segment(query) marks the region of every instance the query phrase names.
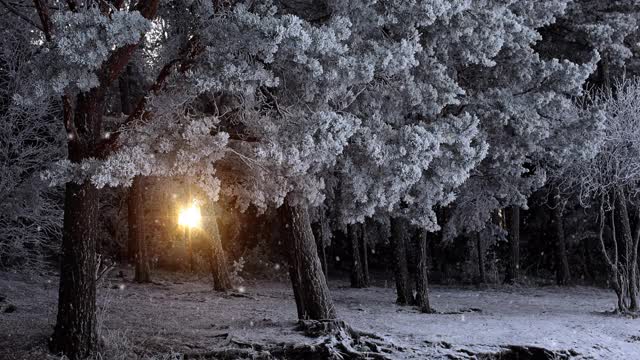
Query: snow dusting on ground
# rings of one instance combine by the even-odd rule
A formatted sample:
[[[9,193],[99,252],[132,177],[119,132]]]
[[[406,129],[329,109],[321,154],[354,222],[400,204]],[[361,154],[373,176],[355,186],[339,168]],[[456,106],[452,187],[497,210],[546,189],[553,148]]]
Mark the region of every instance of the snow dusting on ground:
[[[640,320],[609,313],[616,301],[613,292],[603,289],[583,287],[506,288],[432,287],[430,296],[437,314],[421,314],[412,308],[394,305],[395,292],[390,281],[368,289],[350,289],[344,281],[331,281],[330,286],[340,316],[356,329],[377,334],[403,350],[393,354],[394,358],[423,358],[426,351],[436,358],[476,358],[474,354],[496,354],[511,346],[528,346],[555,351],[577,359],[640,359]],[[239,344],[312,343],[313,339],[304,336],[296,330],[296,307],[288,283],[266,282],[246,282],[241,290],[226,295],[213,292],[205,277],[160,273],[156,274],[154,284],[139,285],[118,277],[114,271],[111,277],[102,283],[99,290],[98,331],[107,346],[102,358],[129,358],[135,354],[147,356],[158,354],[203,354]],[[45,357],[45,344],[55,322],[55,304],[57,296],[57,281],[55,277],[30,277],[9,273],[0,273],[0,303],[16,305],[15,311],[0,313],[0,359],[36,359]]]

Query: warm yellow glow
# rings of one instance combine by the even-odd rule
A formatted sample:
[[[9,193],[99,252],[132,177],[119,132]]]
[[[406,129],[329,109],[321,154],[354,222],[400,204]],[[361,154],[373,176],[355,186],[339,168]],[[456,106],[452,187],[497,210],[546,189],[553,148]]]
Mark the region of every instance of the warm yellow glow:
[[[189,208],[183,208],[179,211],[178,222],[179,225],[191,228],[200,226],[201,220],[201,216],[200,209],[194,202]]]

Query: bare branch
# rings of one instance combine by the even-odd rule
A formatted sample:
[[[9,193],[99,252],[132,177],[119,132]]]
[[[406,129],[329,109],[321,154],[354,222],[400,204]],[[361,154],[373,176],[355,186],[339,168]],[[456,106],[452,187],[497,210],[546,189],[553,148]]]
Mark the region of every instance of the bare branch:
[[[48,7],[44,0],[34,0],[34,4],[41,21],[42,25],[42,29],[45,35],[46,40],[49,42],[52,40],[52,26]]]
[[[21,13],[10,4],[8,3],[4,0],[0,0],[0,3],[12,13],[20,18],[33,26],[41,31],[45,32],[44,31],[43,27],[37,24],[28,17],[25,15]]]

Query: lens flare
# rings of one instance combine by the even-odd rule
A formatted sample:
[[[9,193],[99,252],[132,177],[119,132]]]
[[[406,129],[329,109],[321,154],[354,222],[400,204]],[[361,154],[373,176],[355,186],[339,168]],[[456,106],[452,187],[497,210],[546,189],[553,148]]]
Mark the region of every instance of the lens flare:
[[[179,211],[178,220],[179,225],[191,228],[200,226],[201,220],[201,215],[200,208],[194,203],[189,207],[183,208]]]

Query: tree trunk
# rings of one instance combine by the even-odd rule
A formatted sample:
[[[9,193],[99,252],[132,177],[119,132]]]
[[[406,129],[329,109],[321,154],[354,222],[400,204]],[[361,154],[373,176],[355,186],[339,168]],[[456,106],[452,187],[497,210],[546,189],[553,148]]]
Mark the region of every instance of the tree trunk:
[[[131,106],[130,87],[131,69],[131,65],[127,65],[125,70],[119,79],[119,86],[120,96],[121,110],[123,114],[128,115],[131,113]]]
[[[406,250],[406,241],[408,231],[406,221],[399,218],[393,218],[391,221],[391,245],[393,249],[394,276],[395,278],[397,294],[397,304],[402,305],[410,305],[414,303],[414,300],[412,290],[409,279]]]
[[[417,256],[416,297],[415,301],[421,312],[426,313],[432,313],[433,311],[430,305],[428,293],[428,259],[427,255],[428,233],[422,229],[416,231],[417,241]]]
[[[625,254],[622,259],[624,266],[624,274],[628,299],[629,310],[635,312],[639,309],[638,298],[637,270],[637,246],[635,243],[631,228],[631,224],[628,210],[626,197],[623,189],[618,187],[616,194],[618,205],[620,209],[619,214],[619,218],[622,225],[621,228]]]
[[[305,206],[293,206],[288,202],[292,201],[287,197],[284,203],[278,210],[280,216],[285,227],[286,246],[289,252],[289,270],[298,312],[298,318],[302,320],[312,320],[335,319],[336,313],[318,255],[316,244],[312,233],[308,211]]]
[[[145,283],[150,282],[150,262],[148,252],[149,250],[146,241],[145,227],[144,208],[144,179],[140,176],[135,176],[129,192],[128,203],[128,243],[134,248],[133,259],[135,266],[135,272],[134,281],[141,283]]]
[[[99,192],[88,179],[81,184],[67,183],[65,193],[62,248],[57,321],[49,344],[53,351],[62,353],[72,360],[87,357],[96,347],[97,341],[95,320],[96,270],[96,241],[98,224]],[[64,124],[68,139],[68,158],[72,163],[79,164],[84,160],[94,157],[102,140],[102,118],[104,110],[104,96],[114,80],[118,78],[138,45],[127,45],[111,52],[107,61],[103,63],[97,75],[100,85],[77,95],[74,109],[68,94],[62,97]],[[35,1],[36,9],[43,25],[45,39],[50,42],[52,38],[48,7],[41,1]],[[155,17],[159,2],[156,0],[145,3],[140,12],[143,17],[150,19]]]
[[[223,248],[220,234],[217,222],[217,218],[215,215],[211,222],[211,245],[210,265],[213,282],[214,290],[219,291],[226,291],[232,288],[231,279],[225,253]]]
[[[62,353],[73,360],[88,356],[96,349],[97,343],[95,314],[96,304],[96,243],[98,224],[99,191],[88,179],[81,184],[70,182],[66,184],[65,192],[62,249],[57,320],[49,345],[52,351]],[[102,92],[94,89],[88,93],[80,93],[77,97],[75,114],[73,120],[69,112],[70,106],[65,106],[65,121],[84,125],[77,129],[77,133],[69,132],[68,137],[68,159],[73,163],[77,164],[92,156],[91,147],[99,140],[102,118]]]
[[[505,283],[512,284],[519,282],[519,271],[520,263],[519,259],[520,243],[520,208],[517,206],[511,206],[510,217],[509,242],[509,260],[505,279]]]
[[[476,232],[476,246],[478,262],[478,284],[486,284],[486,275],[484,259],[484,249],[482,241],[482,237],[480,232]]]
[[[566,240],[563,223],[563,215],[565,204],[558,193],[554,193],[553,210],[554,222],[556,235],[557,247],[556,276],[556,281],[558,285],[568,285],[570,281],[570,274],[566,246]]]
[[[324,243],[320,243],[318,248],[321,265],[325,279],[329,280],[328,279],[328,264],[327,260],[326,247]]]
[[[328,268],[326,250],[326,245],[324,241],[323,226],[325,226],[321,223],[325,220],[322,218],[316,222],[312,225],[312,229],[318,251],[318,255],[320,259],[324,275],[328,280]]]
[[[99,192],[91,182],[87,181],[80,185],[73,183],[67,183],[65,193],[61,267],[57,319],[53,335],[50,340],[51,350],[56,353],[62,353],[71,359],[79,359],[88,356],[95,350],[97,341],[96,330],[96,239],[98,224],[98,218]]]
[[[364,278],[363,267],[360,256],[360,244],[362,236],[362,224],[352,224],[348,226],[348,236],[350,241],[351,247],[352,258],[351,275],[350,279],[352,288],[361,288],[366,287]]]
[[[362,251],[361,255],[362,265],[363,278],[364,282],[364,287],[370,287],[370,278],[368,260],[368,238],[366,229],[363,225],[361,237],[362,243]]]

